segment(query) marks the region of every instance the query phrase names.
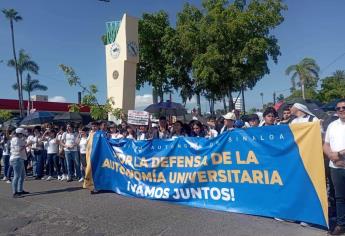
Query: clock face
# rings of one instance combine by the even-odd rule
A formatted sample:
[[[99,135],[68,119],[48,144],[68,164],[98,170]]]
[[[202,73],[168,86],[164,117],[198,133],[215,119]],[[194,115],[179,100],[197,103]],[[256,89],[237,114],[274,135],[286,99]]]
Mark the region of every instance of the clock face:
[[[139,49],[137,43],[135,41],[132,41],[128,42],[127,46],[128,54],[133,57],[139,56],[138,55]]]
[[[113,43],[110,48],[110,55],[115,59],[119,57],[120,53],[120,47],[118,43]]]
[[[119,72],[115,70],[114,72],[113,70],[113,75],[112,73],[113,79],[116,79],[114,80],[118,79],[119,75]]]

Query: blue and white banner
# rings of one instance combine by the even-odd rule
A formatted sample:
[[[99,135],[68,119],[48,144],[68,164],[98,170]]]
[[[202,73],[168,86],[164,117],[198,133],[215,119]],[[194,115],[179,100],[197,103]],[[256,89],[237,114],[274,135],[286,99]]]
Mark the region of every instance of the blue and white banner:
[[[128,139],[108,140],[101,131],[93,135],[88,156],[88,168],[85,185],[92,189],[101,190],[110,190],[119,194],[151,199],[169,201],[191,206],[234,212],[287,219],[312,223],[328,227],[327,210],[327,201],[320,130],[319,122],[288,126],[277,126],[257,128],[239,129],[221,135],[214,139],[194,138],[190,137],[167,140],[134,141]]]

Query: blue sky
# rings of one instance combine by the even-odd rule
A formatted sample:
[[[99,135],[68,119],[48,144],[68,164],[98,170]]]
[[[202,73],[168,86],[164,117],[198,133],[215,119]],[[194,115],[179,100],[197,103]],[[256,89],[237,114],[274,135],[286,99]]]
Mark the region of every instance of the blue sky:
[[[0,9],[7,8],[15,8],[24,19],[20,22],[15,24],[16,49],[25,49],[40,66],[40,74],[32,77],[39,80],[50,88],[45,92],[36,92],[40,94],[45,94],[52,98],[59,96],[63,97],[69,102],[76,102],[78,89],[69,87],[65,78],[57,66],[61,63],[71,65],[82,79],[84,84],[90,84],[95,83],[99,89],[99,98],[102,102],[106,96],[105,61],[104,47],[99,37],[105,32],[105,22],[122,19],[123,12],[133,16],[139,17],[145,12],[155,12],[162,9],[168,12],[172,23],[175,22],[176,15],[187,1],[200,7],[201,1],[161,0],[114,0],[110,3],[106,3],[95,0],[25,0],[0,0]],[[303,57],[311,57],[315,59],[321,68],[321,78],[329,75],[338,69],[345,69],[345,33],[344,29],[345,15],[343,11],[345,7],[345,0],[290,0],[285,2],[289,8],[284,14],[285,20],[273,33],[278,39],[282,54],[278,60],[278,64],[269,63],[271,73],[258,82],[254,89],[246,92],[246,103],[247,109],[254,107],[262,107],[260,93],[264,92],[264,103],[272,101],[273,92],[289,95],[290,79],[284,72],[289,65],[298,63]],[[10,87],[15,81],[15,71],[4,63],[0,63],[0,98],[16,98],[16,92]],[[11,41],[9,23],[1,13],[0,18],[0,61],[12,58]],[[144,106],[150,102],[151,88],[147,86],[137,92],[138,106]],[[202,107],[204,111],[208,105],[204,100]],[[195,98],[187,106],[194,107]],[[178,100],[178,96],[174,95],[173,99]]]

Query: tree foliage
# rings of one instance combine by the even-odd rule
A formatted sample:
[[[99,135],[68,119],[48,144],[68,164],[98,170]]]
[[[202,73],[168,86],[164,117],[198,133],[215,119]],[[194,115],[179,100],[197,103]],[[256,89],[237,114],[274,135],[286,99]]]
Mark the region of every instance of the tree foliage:
[[[12,113],[10,111],[6,110],[0,110],[0,121],[3,122],[4,122],[12,118]]]
[[[38,74],[39,68],[38,64],[34,61],[31,59],[30,55],[25,52],[22,48],[19,52],[19,55],[17,63],[16,60],[12,59],[8,61],[8,66],[15,68],[18,70],[20,80],[19,81],[19,85],[17,82],[16,88],[20,90],[20,97],[21,95],[20,101],[23,102],[23,90],[28,91],[29,97],[29,102],[30,100],[30,91],[24,89],[23,78],[24,71],[25,72],[30,72],[34,74]],[[44,90],[44,87],[40,87],[41,89],[39,90]],[[29,82],[31,78],[29,74]],[[36,90],[38,89],[37,87]]]
[[[145,12],[139,22],[138,30],[139,32],[139,40],[140,50],[139,61],[137,69],[137,87],[138,89],[147,83],[153,87],[154,97],[154,101],[157,102],[157,94],[162,101],[164,93],[170,91],[171,87],[166,69],[167,63],[167,59],[164,53],[166,44],[164,42],[164,38],[167,32],[172,29],[169,23],[168,15],[165,11],[161,11],[151,14]]]
[[[335,99],[344,98],[345,96],[345,71],[341,70],[337,70],[332,76],[327,77],[323,79],[321,85],[321,89],[319,93],[319,99],[323,102],[329,102]]]
[[[268,64],[269,58],[276,62],[280,52],[277,40],[270,32],[283,21],[282,11],[287,8],[280,0],[252,1],[246,5],[246,1],[236,1],[231,5],[229,1],[223,0],[203,0],[202,9],[199,9],[187,3],[182,11],[178,16],[176,29],[180,36],[183,47],[191,57],[192,61],[192,76],[195,80],[195,85],[194,89],[201,90],[205,96],[212,100],[219,100],[227,94],[232,107],[232,92],[254,87],[257,81],[261,79],[265,74],[269,73]]]
[[[320,69],[315,60],[311,58],[304,58],[297,64],[289,66],[286,70],[286,75],[290,75],[291,74],[292,89],[291,89],[293,93],[297,94],[299,94],[293,91],[296,90],[296,85],[301,88],[301,94],[303,99],[307,98],[306,94],[305,89],[315,89],[317,85],[317,83],[319,79],[319,73]],[[296,82],[297,77],[298,78],[298,82]]]
[[[22,18],[15,9],[3,9],[2,11],[5,16],[5,18],[9,20],[10,22],[11,35],[12,43],[12,49],[15,66],[16,74],[16,81],[19,87],[20,83],[20,80],[17,63],[17,58],[15,45],[14,30],[14,24],[12,23],[22,20]],[[23,117],[23,100],[22,93],[21,89],[18,89],[18,97],[19,105],[20,117]]]
[[[61,64],[59,67],[64,73],[70,86],[77,86],[81,88],[85,94],[82,99],[82,104],[74,104],[69,107],[70,112],[79,112],[81,107],[86,105],[90,107],[90,114],[93,119],[98,120],[108,120],[108,114],[112,114],[115,117],[119,119],[121,117],[122,109],[118,108],[114,108],[115,103],[112,98],[106,100],[105,104],[101,105],[98,101],[96,96],[98,91],[97,86],[92,84],[88,87],[82,84],[80,77],[76,73],[72,67]]]

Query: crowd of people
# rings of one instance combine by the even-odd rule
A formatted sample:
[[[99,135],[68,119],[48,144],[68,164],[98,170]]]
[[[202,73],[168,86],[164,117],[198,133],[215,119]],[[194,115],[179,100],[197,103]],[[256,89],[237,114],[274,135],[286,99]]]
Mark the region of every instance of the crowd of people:
[[[86,166],[86,148],[91,133],[100,130],[106,133],[108,137],[113,139],[124,138],[138,140],[161,139],[169,139],[179,137],[199,137],[212,138],[216,137],[224,132],[228,132],[236,129],[265,126],[282,125],[317,121],[318,119],[304,104],[296,103],[290,107],[285,107],[280,118],[274,107],[268,107],[262,114],[252,114],[242,118],[239,111],[230,112],[218,118],[210,116],[205,123],[193,118],[188,124],[178,120],[172,123],[164,116],[160,117],[157,124],[149,121],[149,125],[142,125],[136,126],[128,124],[124,121],[118,125],[114,123],[105,121],[93,122],[86,126],[75,126],[68,124],[61,126],[46,124],[29,129],[19,128],[0,133],[0,154],[3,164],[3,176],[2,180],[12,184],[13,196],[17,197],[28,193],[23,188],[24,177],[31,174],[35,180],[50,180],[55,179],[69,182],[75,180],[82,182],[84,178]],[[337,104],[333,122],[329,126],[325,126],[321,129],[324,145],[325,160],[330,165],[326,169],[330,191],[331,206],[337,216],[337,226],[334,233],[345,232],[345,190],[344,186],[345,180],[345,100],[340,100]]]

